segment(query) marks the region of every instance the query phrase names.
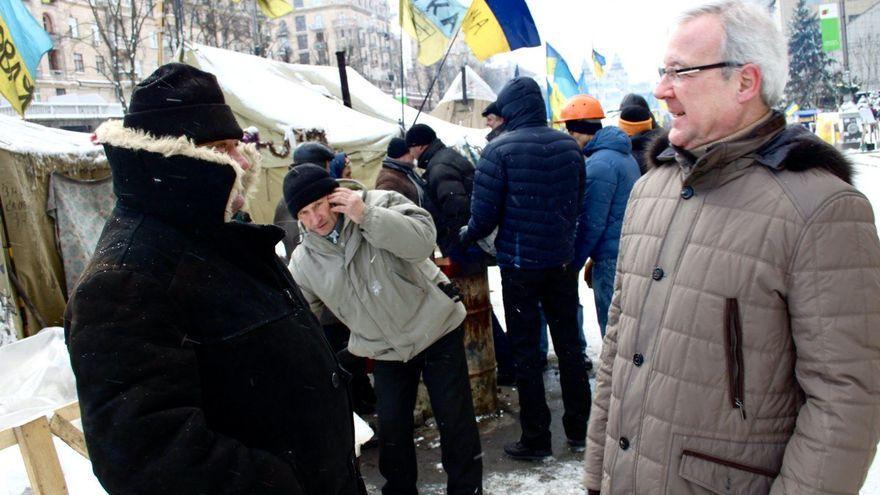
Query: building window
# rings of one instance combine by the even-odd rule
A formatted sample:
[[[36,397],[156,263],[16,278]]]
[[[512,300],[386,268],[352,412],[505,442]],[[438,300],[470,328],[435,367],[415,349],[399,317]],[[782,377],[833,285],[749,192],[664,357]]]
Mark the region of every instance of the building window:
[[[293,7],[296,8],[302,8],[304,3],[303,0],[293,0]]]
[[[140,60],[135,60],[134,69],[135,74],[138,78],[142,77],[142,64]]]
[[[307,50],[308,48],[308,36],[304,34],[300,35],[297,35],[297,46],[299,50]]]
[[[323,20],[322,16],[319,14],[314,16],[313,23],[313,29],[323,29],[324,27]]]
[[[51,49],[47,52],[47,56],[50,70],[55,71],[60,71],[61,69],[60,58],[57,49]]]
[[[62,88],[55,88],[55,92],[57,96],[61,96],[66,94],[66,89]]]
[[[300,15],[295,17],[295,27],[296,31],[305,31],[306,29],[306,20],[305,16]]]
[[[151,32],[150,35],[150,44],[151,48],[156,49],[158,48],[158,44],[157,33],[155,32]]]
[[[76,19],[71,16],[68,20],[68,35],[73,38],[79,38],[78,28],[78,24]]]
[[[97,46],[100,44],[101,40],[100,31],[97,25],[92,25],[91,29],[92,31],[92,44],[93,46]]]
[[[74,66],[74,70],[79,73],[84,72],[84,66],[82,54],[78,53],[74,53],[73,56]]]
[[[95,60],[96,70],[100,73],[104,73],[106,69],[104,57],[100,55],[97,55]]]
[[[46,32],[50,34],[54,34],[54,26],[51,17],[47,12],[42,15],[42,20],[43,28]]]
[[[309,64],[309,54],[308,52],[304,52],[299,54],[299,63],[302,64]]]
[[[315,38],[317,43],[322,43],[325,41],[324,38],[324,32],[323,31],[315,33]]]

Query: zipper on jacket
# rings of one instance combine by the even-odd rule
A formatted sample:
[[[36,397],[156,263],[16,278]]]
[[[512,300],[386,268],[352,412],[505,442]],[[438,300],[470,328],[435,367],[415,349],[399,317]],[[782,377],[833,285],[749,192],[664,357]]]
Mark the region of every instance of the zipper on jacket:
[[[737,298],[727,298],[725,302],[724,315],[724,323],[726,338],[730,400],[733,408],[739,409],[742,419],[746,420],[746,412],[744,406],[744,370],[742,346],[742,328]]]

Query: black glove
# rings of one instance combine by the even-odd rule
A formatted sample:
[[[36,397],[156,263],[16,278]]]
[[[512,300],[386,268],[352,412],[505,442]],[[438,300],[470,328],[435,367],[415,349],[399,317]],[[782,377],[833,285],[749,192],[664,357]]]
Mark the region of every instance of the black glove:
[[[453,283],[446,283],[442,282],[438,283],[438,287],[454,302],[460,302],[462,298],[461,291],[459,287]]]

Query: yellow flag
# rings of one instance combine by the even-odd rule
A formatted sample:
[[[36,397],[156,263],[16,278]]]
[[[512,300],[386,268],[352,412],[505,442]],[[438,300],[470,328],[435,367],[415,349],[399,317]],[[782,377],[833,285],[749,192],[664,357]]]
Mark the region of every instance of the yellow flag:
[[[289,1],[281,0],[255,0],[264,15],[269,18],[274,19],[289,14],[294,10]],[[236,3],[240,3],[241,0],[232,0]]]
[[[401,0],[399,12],[401,26],[404,31],[418,41],[418,62],[423,65],[432,65],[443,57],[449,40],[421,11],[412,5],[412,0]]]
[[[258,5],[265,16],[271,19],[274,19],[288,14],[294,11],[290,1],[280,0],[257,0]]]
[[[21,115],[32,100],[35,90],[35,76],[38,65],[43,54],[53,47],[51,38],[31,15],[20,0],[1,0],[0,5],[0,63],[3,77],[0,77],[0,94],[9,101],[13,108]]]

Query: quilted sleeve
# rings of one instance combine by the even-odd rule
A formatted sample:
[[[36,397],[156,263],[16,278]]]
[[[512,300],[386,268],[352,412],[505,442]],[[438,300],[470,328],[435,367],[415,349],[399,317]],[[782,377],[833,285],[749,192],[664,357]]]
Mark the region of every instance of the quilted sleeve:
[[[486,237],[500,224],[505,205],[504,197],[506,190],[506,175],[498,152],[492,148],[486,150],[479,161],[475,174],[471,204],[470,218],[468,226],[468,240],[474,240]]]
[[[874,457],[880,432],[880,248],[871,206],[863,196],[853,190],[832,197],[810,218],[804,229],[791,265],[788,303],[792,334],[796,349],[795,376],[805,395],[805,402],[799,410],[795,430],[786,447],[781,470],[771,489],[772,494],[857,494]]]

